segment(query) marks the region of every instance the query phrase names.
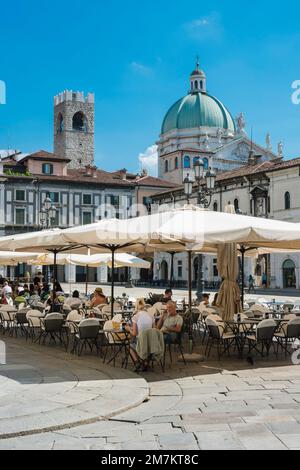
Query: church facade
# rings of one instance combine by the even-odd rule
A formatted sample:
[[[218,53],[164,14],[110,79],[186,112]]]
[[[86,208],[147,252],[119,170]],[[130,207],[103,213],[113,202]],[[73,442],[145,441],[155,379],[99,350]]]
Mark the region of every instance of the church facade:
[[[190,75],[190,90],[187,96],[176,102],[168,111],[163,121],[161,134],[158,143],[159,163],[159,176],[168,181],[175,181],[178,185],[176,189],[161,191],[152,197],[152,211],[159,210],[159,206],[163,204],[172,207],[187,203],[182,182],[187,175],[194,180],[194,164],[199,158],[203,161],[205,169],[212,168],[216,174],[216,185],[208,209],[216,211],[223,211],[228,203],[234,204],[236,211],[242,214],[300,223],[300,159],[283,160],[283,143],[278,142],[276,154],[272,151],[270,135],[266,134],[266,141],[263,147],[247,137],[245,118],[241,113],[235,121],[226,107],[216,98],[207,94],[206,77],[197,62],[196,70]],[[300,288],[300,253],[289,254],[281,253],[260,256],[256,258],[246,258],[245,269],[245,282],[250,274],[255,276],[257,286],[261,285],[263,273],[267,275],[268,286],[272,288]],[[187,256],[183,253],[172,255],[165,253],[156,253],[154,264],[154,279],[164,285],[171,277],[171,268],[172,264],[175,284],[184,285],[187,280]],[[220,281],[217,270],[217,260],[215,256],[203,255],[204,280],[207,287],[217,286]],[[198,274],[198,258],[195,254],[193,261],[193,279],[195,285]],[[193,192],[190,202],[197,205],[197,185],[194,181]]]

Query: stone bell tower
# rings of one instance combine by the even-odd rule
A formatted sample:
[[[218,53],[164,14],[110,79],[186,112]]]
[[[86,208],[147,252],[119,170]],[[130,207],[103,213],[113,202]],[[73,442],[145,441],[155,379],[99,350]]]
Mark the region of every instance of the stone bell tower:
[[[67,90],[54,96],[54,153],[60,156],[70,159],[69,168],[82,168],[88,165],[94,165],[94,94],[89,93],[85,97],[83,92],[75,92]]]

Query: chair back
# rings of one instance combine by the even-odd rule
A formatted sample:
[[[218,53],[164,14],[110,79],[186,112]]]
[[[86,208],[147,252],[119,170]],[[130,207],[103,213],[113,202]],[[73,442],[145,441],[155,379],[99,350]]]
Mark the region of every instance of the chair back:
[[[224,331],[224,323],[222,322],[217,322],[213,317],[213,315],[209,315],[205,320],[209,333],[210,336],[215,339],[221,339],[222,336]]]
[[[277,327],[276,322],[272,319],[265,319],[260,322],[257,326],[256,331],[256,337],[258,341],[271,341],[274,335],[275,331]]]
[[[300,338],[300,319],[299,317],[295,317],[288,322],[287,327],[287,337],[290,338]]]
[[[71,311],[67,316],[66,321],[71,321],[75,322],[82,321],[83,319],[82,315],[77,311],[79,310],[71,310]]]
[[[47,332],[51,332],[60,331],[64,322],[64,318],[63,318],[62,314],[56,313],[57,312],[53,312],[48,314],[47,314],[44,320],[45,329]]]
[[[79,325],[79,335],[80,339],[95,339],[98,335],[100,327],[99,321],[97,319],[91,318],[89,319],[84,319]]]
[[[268,308],[263,305],[262,305],[258,303],[257,303],[253,305],[252,305],[250,309],[254,314],[257,313],[263,314],[267,312],[268,312]]]
[[[15,316],[15,321],[16,319],[17,324],[28,324],[27,313],[27,312],[23,310],[24,311],[18,311]]]

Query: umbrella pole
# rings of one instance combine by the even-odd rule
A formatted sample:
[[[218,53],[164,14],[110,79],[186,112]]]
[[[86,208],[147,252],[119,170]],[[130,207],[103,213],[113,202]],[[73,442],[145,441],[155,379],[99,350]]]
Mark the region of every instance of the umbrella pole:
[[[53,273],[53,289],[52,306],[52,307],[54,311],[54,306],[56,293],[56,289],[57,275],[57,250],[54,250],[53,252],[54,256]]]
[[[244,272],[245,254],[246,248],[242,245],[240,249],[241,255],[241,269],[242,273],[241,288],[241,295],[242,311],[244,308]]]
[[[193,349],[193,345],[192,324],[192,252],[188,250],[188,292],[189,312],[189,353],[191,354]]]
[[[172,252],[170,253],[171,255],[171,269],[170,284],[170,288],[173,288],[174,280],[174,254],[176,253]]]
[[[111,283],[111,318],[113,318],[114,299],[114,276],[115,258],[115,246],[111,247],[112,255],[111,273],[112,282]]]
[[[87,297],[88,289],[88,281],[89,267],[90,266],[86,265],[86,283],[85,290],[85,294]]]

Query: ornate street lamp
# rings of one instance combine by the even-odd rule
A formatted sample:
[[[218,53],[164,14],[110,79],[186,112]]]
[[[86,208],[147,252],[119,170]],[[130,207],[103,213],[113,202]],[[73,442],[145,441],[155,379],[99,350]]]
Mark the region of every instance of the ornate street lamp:
[[[40,223],[41,224],[43,228],[49,228],[53,225],[53,221],[56,217],[57,210],[50,198],[48,194],[42,204],[42,207],[39,213],[39,217]]]
[[[184,194],[186,195],[188,203],[189,204],[190,199],[192,195],[193,183],[193,182],[190,178],[188,173],[186,177],[183,181],[184,187]]]
[[[203,160],[199,159],[194,163],[195,177],[198,186],[197,199],[197,203],[200,207],[205,208],[209,207],[215,187],[216,175],[214,171],[210,168],[205,172]],[[203,255],[199,252],[198,257],[197,287],[197,298],[199,302],[202,297],[204,285],[203,274]]]
[[[50,195],[47,195],[42,204],[41,210],[39,212],[39,218],[40,224],[43,228],[44,229],[48,229],[53,225],[53,221],[54,221],[56,217],[57,209],[52,202],[49,196]],[[46,275],[45,275],[47,283],[48,283],[49,279],[49,269],[47,265],[46,267]]]

